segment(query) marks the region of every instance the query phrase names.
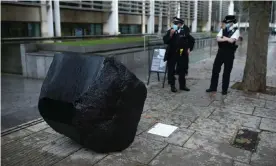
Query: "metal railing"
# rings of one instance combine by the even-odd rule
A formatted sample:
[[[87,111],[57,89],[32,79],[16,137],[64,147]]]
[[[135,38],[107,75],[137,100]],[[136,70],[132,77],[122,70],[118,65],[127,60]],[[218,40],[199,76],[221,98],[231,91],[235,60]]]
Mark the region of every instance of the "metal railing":
[[[159,35],[145,35],[144,38],[144,50],[146,47],[157,46],[159,47],[163,45],[165,48],[165,44],[163,42],[163,36]],[[216,44],[216,39],[209,36],[208,37],[196,38],[195,37],[195,42],[194,49],[199,49],[207,47],[212,46],[215,44]]]
[[[52,37],[25,37],[7,38],[1,38],[1,43],[4,44],[9,43],[14,44],[19,43],[17,44],[30,43],[38,43],[46,41],[58,42],[63,41],[72,41],[77,40],[75,41],[81,40],[94,39],[109,38],[113,38],[134,37],[153,36],[159,36],[155,34],[150,35],[138,34],[121,34],[119,35],[94,35],[76,36],[70,36]],[[193,33],[192,35],[196,38],[210,38],[207,33]]]
[[[211,57],[213,53],[213,52],[217,47],[217,45],[216,38],[212,38],[211,37],[207,38],[196,38],[195,41],[193,52],[201,53],[202,51],[202,54],[206,55],[209,57]],[[147,35],[149,36],[144,36],[144,51],[149,51],[148,53],[149,53],[148,57],[151,58],[150,55],[151,53],[149,52],[152,51],[155,49],[166,49],[167,47],[167,45],[163,43],[163,36],[157,35]],[[149,59],[149,63],[151,60],[152,59]]]
[[[28,37],[10,38],[1,38],[1,43],[25,43],[36,42],[51,41],[55,42],[56,41],[60,42],[61,41],[71,41],[76,40],[76,41],[80,40],[93,39],[107,38],[122,37],[141,37],[144,35],[140,34],[122,34],[118,35],[94,35],[76,36],[70,36],[52,37]]]

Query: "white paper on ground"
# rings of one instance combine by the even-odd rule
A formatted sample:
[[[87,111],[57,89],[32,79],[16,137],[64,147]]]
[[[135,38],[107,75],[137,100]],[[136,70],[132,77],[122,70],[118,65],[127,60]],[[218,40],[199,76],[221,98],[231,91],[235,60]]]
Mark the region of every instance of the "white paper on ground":
[[[161,123],[157,123],[154,127],[149,130],[148,133],[157,135],[161,136],[166,137],[170,136],[178,127],[170,125],[163,124]]]

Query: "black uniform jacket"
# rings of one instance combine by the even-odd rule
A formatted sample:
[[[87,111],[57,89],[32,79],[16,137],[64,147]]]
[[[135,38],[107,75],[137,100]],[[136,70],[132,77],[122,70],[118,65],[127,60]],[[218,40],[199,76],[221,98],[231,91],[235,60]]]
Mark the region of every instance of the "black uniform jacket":
[[[232,54],[234,54],[236,50],[238,47],[234,41],[234,43],[224,42],[218,42],[218,46],[221,53],[224,52]],[[222,34],[223,32],[223,36],[228,37],[230,38],[235,32],[235,31],[239,29],[235,27],[236,28],[232,28],[234,29],[230,31],[227,31],[226,27],[224,30],[223,28]]]
[[[171,29],[168,30],[166,34],[163,38],[164,44],[167,44],[166,52],[165,54],[164,61],[165,61],[169,60],[172,56],[176,56],[176,51],[177,53],[179,49],[184,49],[183,51],[183,55],[186,56],[187,56],[187,50],[189,47],[190,51],[192,51],[194,46],[195,40],[190,34],[190,29],[186,26],[184,25],[182,29],[181,27],[180,33],[175,32],[173,36],[171,38],[170,35],[170,31]],[[188,61],[187,62],[188,64]]]

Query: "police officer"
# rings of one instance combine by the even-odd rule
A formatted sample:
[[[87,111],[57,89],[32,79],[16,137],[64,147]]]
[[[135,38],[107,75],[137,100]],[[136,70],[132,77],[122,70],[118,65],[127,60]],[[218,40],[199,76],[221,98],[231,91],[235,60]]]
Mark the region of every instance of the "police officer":
[[[164,61],[167,61],[168,73],[168,81],[171,87],[171,91],[173,92],[177,92],[177,90],[175,86],[175,82],[176,78],[174,77],[175,73],[179,75],[179,82],[180,90],[189,91],[190,91],[190,89],[186,87],[186,81],[185,77],[188,73],[188,69],[189,57],[188,57],[193,48],[194,44],[194,38],[190,35],[190,31],[188,27],[185,25],[183,20],[176,17],[174,17],[173,25],[171,29],[167,31],[166,35],[163,38],[164,43],[168,45],[167,47],[165,56]]]
[[[225,27],[219,31],[218,35],[217,36],[218,47],[219,47],[213,66],[211,82],[210,88],[205,91],[208,92],[216,92],[217,90],[219,75],[221,68],[222,64],[224,64],[224,68],[222,84],[222,94],[225,95],[227,94],[230,80],[230,76],[233,65],[234,59],[234,55],[237,48],[238,47],[235,42],[237,41],[240,35],[239,32],[238,28],[233,25],[237,22],[235,16],[231,15],[227,15],[223,21],[224,24],[225,22]]]

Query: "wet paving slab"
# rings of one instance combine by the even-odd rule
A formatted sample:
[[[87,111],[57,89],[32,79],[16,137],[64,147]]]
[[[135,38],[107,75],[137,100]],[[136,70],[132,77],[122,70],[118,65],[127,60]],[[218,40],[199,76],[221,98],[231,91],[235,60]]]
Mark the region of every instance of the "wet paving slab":
[[[4,130],[38,118],[40,117],[37,106],[40,90],[42,84],[42,80],[27,79],[17,75],[10,75],[2,74],[1,77],[1,130]]]
[[[207,77],[210,72],[213,60],[212,58],[190,67],[194,69],[204,67],[204,69],[195,70],[193,74],[202,73],[194,76],[192,75],[188,76],[190,92],[181,91],[175,94],[171,94],[167,84],[163,90],[161,82],[152,83],[148,88],[148,95],[138,128],[136,138],[130,147],[120,153],[98,154],[77,144],[64,136],[57,133],[52,129],[43,121],[35,125],[27,126],[1,136],[1,147],[2,151],[1,164],[7,166],[38,166],[36,165],[48,166],[52,165],[57,166],[85,166],[89,165],[104,166],[147,166],[151,165],[158,166],[181,166],[184,164],[190,166],[274,166],[276,162],[275,158],[276,154],[276,122],[274,116],[274,107],[276,109],[275,96],[258,94],[247,94],[231,89],[229,95],[223,97],[217,92],[217,97],[210,96],[203,91],[211,80]],[[235,137],[240,129],[248,129],[258,132],[258,143],[254,152],[249,151],[233,146],[233,141]],[[156,123],[162,123],[174,125],[178,128],[168,137],[164,137],[147,133]],[[18,94],[27,92],[35,96],[41,85],[38,81],[33,87],[28,85],[21,87],[22,91],[16,90]],[[7,104],[4,109],[11,109],[3,114],[7,115],[14,110]],[[4,83],[7,88],[4,93],[13,91],[8,85],[8,81]],[[19,103],[29,97],[19,97]],[[11,95],[7,97],[6,101],[12,100],[13,96]],[[241,69],[234,72],[243,73]],[[234,64],[238,66],[241,60]],[[32,106],[32,102],[30,102],[28,107]]]
[[[183,164],[187,165],[196,166],[232,166],[232,160],[218,155],[213,155],[207,152],[203,151],[196,150],[179,147],[173,146],[169,146],[161,152],[150,164],[152,166],[169,166],[167,165],[182,166]]]
[[[191,149],[198,150],[203,150],[208,152],[214,155],[218,155],[238,161],[249,163],[251,154],[251,152],[237,148],[232,146],[229,139],[222,138],[219,133],[216,135],[211,135],[206,133],[204,134],[197,132],[185,143],[184,147]]]

